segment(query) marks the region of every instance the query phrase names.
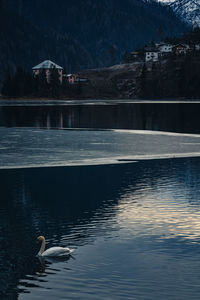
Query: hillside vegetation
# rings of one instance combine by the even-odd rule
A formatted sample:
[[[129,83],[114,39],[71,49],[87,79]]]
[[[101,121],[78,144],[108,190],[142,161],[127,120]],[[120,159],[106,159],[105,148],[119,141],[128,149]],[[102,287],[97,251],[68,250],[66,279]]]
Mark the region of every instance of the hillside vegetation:
[[[88,68],[109,66],[120,62],[125,51],[130,51],[142,46],[152,40],[159,40],[164,36],[177,35],[184,31],[186,27],[175,15],[169,8],[153,1],[129,0],[76,0],[75,2],[63,0],[0,0],[0,84],[5,76],[7,69],[14,73],[18,65],[30,71],[31,67],[46,59],[50,59],[60,65],[64,67],[67,73],[78,71]]]

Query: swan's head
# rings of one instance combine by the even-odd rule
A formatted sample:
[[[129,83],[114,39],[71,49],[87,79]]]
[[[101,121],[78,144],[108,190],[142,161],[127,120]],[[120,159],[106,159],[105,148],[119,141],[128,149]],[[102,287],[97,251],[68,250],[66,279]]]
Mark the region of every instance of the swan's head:
[[[41,236],[37,237],[36,243],[37,242],[38,243],[44,241],[45,240],[44,236]]]

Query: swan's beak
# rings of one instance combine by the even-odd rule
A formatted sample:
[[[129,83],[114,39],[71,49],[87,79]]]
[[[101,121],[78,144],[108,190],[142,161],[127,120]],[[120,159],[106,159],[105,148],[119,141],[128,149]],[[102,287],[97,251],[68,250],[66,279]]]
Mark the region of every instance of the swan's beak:
[[[40,242],[38,238],[36,241],[36,245],[37,244]]]

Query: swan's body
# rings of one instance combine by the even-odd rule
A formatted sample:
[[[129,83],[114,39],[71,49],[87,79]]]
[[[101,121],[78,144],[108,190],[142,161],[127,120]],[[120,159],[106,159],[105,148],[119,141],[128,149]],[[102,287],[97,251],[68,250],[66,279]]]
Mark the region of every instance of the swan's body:
[[[42,242],[40,250],[38,253],[38,256],[43,257],[47,256],[56,257],[62,257],[70,255],[73,251],[73,250],[68,248],[62,247],[54,247],[50,248],[45,251],[45,244],[46,246],[45,238],[43,236],[39,236],[37,239],[37,242]]]

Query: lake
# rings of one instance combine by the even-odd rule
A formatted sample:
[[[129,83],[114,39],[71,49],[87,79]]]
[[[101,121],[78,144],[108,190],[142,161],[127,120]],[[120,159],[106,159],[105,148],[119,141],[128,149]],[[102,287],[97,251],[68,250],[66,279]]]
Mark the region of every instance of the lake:
[[[143,128],[130,129],[73,129],[69,128],[60,130],[40,126],[25,129],[23,125],[30,127],[23,120],[20,127],[8,125],[0,128],[0,243],[0,299],[18,299],[22,300],[49,299],[95,299],[166,300],[170,299],[177,300],[199,299],[200,287],[200,152],[200,134],[151,131]],[[35,239],[40,235],[45,235],[48,247],[55,246],[66,246],[75,250],[71,257],[63,260],[47,259],[37,259],[36,254],[40,251]],[[1,120],[9,122],[10,111],[18,119],[11,107],[4,106],[10,110],[7,117],[1,106]],[[33,105],[32,117],[36,116]],[[41,106],[34,108],[40,111]]]
[[[200,133],[200,125],[199,121],[200,105],[200,101],[154,101],[100,100],[91,101],[93,100],[53,101],[32,101],[30,100],[26,101],[9,100],[0,102],[0,126],[21,127],[54,128],[87,128],[118,129],[156,130],[188,133]]]

